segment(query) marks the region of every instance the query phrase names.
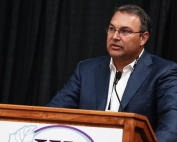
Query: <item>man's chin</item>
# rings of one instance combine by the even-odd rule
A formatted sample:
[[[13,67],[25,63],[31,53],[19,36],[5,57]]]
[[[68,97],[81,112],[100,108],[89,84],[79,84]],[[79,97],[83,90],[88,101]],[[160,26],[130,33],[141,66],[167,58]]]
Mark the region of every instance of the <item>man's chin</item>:
[[[116,51],[112,52],[109,52],[109,54],[114,60],[114,58],[117,59],[121,59],[123,56],[123,54],[119,52],[114,52]]]

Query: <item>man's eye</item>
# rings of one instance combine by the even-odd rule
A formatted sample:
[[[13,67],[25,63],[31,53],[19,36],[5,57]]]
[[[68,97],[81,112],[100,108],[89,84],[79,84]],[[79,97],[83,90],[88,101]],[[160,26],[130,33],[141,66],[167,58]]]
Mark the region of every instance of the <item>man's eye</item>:
[[[128,30],[122,30],[120,31],[124,34],[130,34],[132,32]]]
[[[109,27],[110,32],[111,31],[115,31],[116,30],[112,27]]]

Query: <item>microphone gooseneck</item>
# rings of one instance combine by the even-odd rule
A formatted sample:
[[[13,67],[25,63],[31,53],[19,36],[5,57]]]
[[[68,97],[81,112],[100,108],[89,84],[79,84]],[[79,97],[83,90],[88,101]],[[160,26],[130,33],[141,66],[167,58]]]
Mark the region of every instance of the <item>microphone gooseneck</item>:
[[[121,108],[122,110],[123,113],[124,111],[124,110],[119,97],[116,89],[116,86],[122,75],[122,72],[116,72],[114,83],[114,89],[118,100]]]

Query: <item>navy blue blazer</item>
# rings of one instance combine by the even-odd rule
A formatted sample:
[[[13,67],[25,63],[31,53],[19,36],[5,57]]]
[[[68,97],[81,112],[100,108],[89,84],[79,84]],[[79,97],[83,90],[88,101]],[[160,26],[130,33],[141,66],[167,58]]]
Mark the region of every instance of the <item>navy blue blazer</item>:
[[[137,64],[127,83],[121,102],[125,112],[131,112],[139,114],[146,116],[149,120],[152,127],[159,141],[160,142],[170,142],[176,140],[177,142],[177,64],[175,63],[150,54],[144,51]],[[105,56],[92,59],[88,59],[79,63],[74,73],[69,80],[64,86],[56,95],[47,106],[57,107],[70,108],[76,108],[92,110],[105,110],[107,99],[109,83],[110,73],[109,62],[110,64],[110,56]]]

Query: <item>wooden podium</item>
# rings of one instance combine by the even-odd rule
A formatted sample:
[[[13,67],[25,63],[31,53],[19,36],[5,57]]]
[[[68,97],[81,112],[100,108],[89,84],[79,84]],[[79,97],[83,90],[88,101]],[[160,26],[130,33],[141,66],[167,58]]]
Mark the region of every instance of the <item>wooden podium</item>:
[[[77,126],[89,126],[93,127],[110,128],[119,128],[123,129],[123,134],[122,136],[123,142],[157,142],[156,136],[155,135],[153,131],[147,118],[143,116],[137,114],[131,113],[109,112],[105,111],[98,111],[86,110],[74,109],[52,108],[48,107],[28,106],[20,105],[16,105],[0,104],[0,121],[21,122],[35,123],[54,124],[74,125]]]

